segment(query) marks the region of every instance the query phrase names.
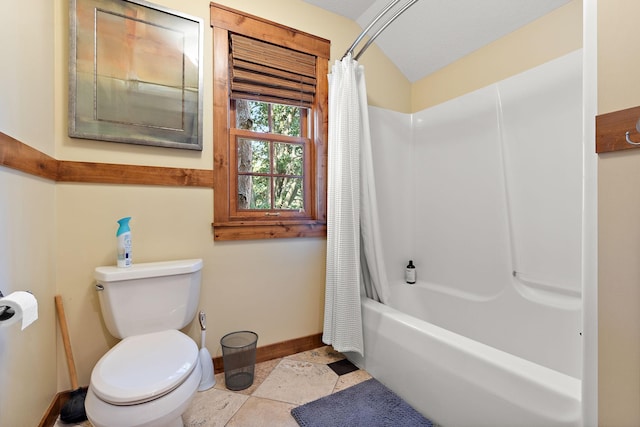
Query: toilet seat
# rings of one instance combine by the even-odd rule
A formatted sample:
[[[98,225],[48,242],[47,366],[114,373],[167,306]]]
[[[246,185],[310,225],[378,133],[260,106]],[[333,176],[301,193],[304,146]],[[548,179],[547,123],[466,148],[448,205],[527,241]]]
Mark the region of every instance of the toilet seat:
[[[91,377],[91,385],[96,395],[104,401],[116,405],[134,405],[156,399],[170,392],[182,384],[198,363],[198,348],[194,341],[186,335],[176,330],[163,331],[128,337],[121,341],[102,357],[93,370]]]
[[[147,402],[135,405],[114,405],[106,402],[97,397],[91,384],[88,389],[85,401],[86,414],[93,427],[183,427],[181,415],[185,413],[197,392],[202,373],[199,362],[184,382],[172,391],[162,396]]]

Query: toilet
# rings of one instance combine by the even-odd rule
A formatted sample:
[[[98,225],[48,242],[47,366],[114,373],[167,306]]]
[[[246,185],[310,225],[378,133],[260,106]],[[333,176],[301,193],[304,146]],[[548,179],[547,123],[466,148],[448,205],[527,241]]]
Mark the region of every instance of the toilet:
[[[105,325],[112,336],[123,339],[101,358],[93,369],[85,403],[87,417],[94,427],[183,427],[182,415],[187,409],[199,386],[202,374],[198,356],[199,350],[194,340],[178,330],[189,324],[195,318],[200,292],[202,259],[184,260],[137,264],[127,268],[99,267],[95,269],[96,288]]]

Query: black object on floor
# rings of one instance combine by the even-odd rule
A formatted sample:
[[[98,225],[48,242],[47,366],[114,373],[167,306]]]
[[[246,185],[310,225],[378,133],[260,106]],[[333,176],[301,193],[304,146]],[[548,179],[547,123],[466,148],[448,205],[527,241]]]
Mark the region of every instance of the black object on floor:
[[[84,405],[87,391],[85,389],[79,388],[70,392],[69,400],[62,406],[60,413],[60,419],[66,423],[79,423],[88,419],[87,418]]]
[[[327,366],[333,370],[339,376],[355,371],[359,369],[357,366],[352,363],[347,359],[343,359],[336,362],[329,363]]]
[[[69,398],[64,404],[60,412],[60,418],[63,422],[72,423],[77,423],[87,419],[85,408],[85,401],[87,390],[80,388],[78,385],[77,375],[70,342],[66,318],[61,295],[56,295],[54,298],[60,326],[70,377],[72,388]]]

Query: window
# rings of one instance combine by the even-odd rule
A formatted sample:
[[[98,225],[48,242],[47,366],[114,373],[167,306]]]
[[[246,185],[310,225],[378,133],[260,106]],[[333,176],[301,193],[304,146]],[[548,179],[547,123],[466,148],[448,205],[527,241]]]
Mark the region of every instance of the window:
[[[211,4],[211,24],[213,28],[214,50],[214,239],[231,240],[290,237],[326,236],[327,81],[329,52],[329,41],[219,5]]]
[[[306,121],[308,115],[307,110],[300,107],[237,99],[231,101],[236,113],[232,116],[231,131],[232,153],[236,155],[236,160],[230,164],[237,165],[237,177],[232,194],[237,194],[237,202],[230,205],[234,216],[308,217],[306,207],[310,206],[310,176],[306,172],[311,168],[307,161],[311,148],[310,139],[305,136],[308,128]]]

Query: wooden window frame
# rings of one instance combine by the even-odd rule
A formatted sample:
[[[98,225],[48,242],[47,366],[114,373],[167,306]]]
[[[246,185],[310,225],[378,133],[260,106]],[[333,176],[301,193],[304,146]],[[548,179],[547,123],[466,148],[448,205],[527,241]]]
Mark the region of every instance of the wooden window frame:
[[[213,31],[213,93],[214,102],[213,122],[214,152],[214,216],[213,227],[215,240],[238,240],[303,237],[326,237],[326,213],[328,114],[327,108],[328,88],[327,78],[330,49],[330,41],[217,4],[210,3],[210,20]],[[233,197],[237,166],[231,161],[237,157],[231,150],[235,145],[230,138],[234,138],[240,132],[232,127],[233,113],[230,95],[229,74],[229,33],[236,33],[316,56],[316,95],[309,111],[310,139],[308,154],[310,180],[310,206],[306,207],[304,217],[278,217],[238,215],[236,211],[237,196]]]

